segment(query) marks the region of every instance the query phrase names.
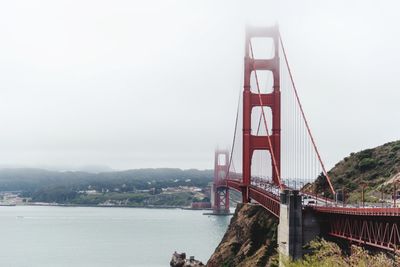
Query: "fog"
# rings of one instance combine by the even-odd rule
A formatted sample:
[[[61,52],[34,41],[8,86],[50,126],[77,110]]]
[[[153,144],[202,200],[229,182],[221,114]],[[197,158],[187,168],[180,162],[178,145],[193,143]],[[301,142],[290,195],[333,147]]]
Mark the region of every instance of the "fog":
[[[106,1],[102,0],[56,1],[21,0],[0,2],[0,165],[7,166],[15,165],[32,167],[57,166],[106,165],[116,169],[151,167],[213,168],[213,149],[218,145],[224,147],[231,145],[238,96],[242,83],[245,25],[271,25],[278,22],[304,108],[322,155],[329,168],[351,152],[400,139],[400,67],[400,21],[398,1],[235,1],[195,0]]]

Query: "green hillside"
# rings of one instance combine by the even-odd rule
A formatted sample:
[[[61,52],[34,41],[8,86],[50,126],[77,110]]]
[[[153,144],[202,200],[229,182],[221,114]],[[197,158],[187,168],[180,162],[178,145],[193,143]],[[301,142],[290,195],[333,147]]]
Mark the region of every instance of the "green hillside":
[[[400,180],[397,176],[400,172],[400,140],[398,141],[390,142],[376,148],[366,149],[356,153],[352,153],[334,166],[328,173],[331,178],[333,184],[336,191],[341,191],[344,187],[346,198],[349,202],[356,202],[361,200],[362,185],[365,184],[366,196],[367,201],[375,202],[379,201],[379,197],[382,191],[386,194],[391,194],[393,191],[393,182]],[[325,195],[332,196],[329,191],[329,187],[324,176],[321,175],[310,189],[319,193],[320,195],[323,191]],[[400,187],[400,182],[398,186]]]
[[[83,205],[96,205],[101,204],[105,205],[144,206],[189,206],[193,201],[205,199],[205,189],[212,180],[213,176],[213,170],[198,170],[194,169],[184,170],[172,168],[160,168],[158,169],[140,169],[99,173],[77,172],[61,172],[38,169],[0,169],[0,193],[12,191],[29,202],[38,202]],[[203,190],[204,192],[195,191],[192,187]]]

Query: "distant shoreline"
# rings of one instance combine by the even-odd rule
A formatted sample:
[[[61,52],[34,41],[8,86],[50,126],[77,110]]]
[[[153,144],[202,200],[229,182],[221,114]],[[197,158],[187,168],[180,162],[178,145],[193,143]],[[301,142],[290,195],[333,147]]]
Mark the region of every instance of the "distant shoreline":
[[[172,209],[193,210],[197,210],[201,211],[208,210],[213,210],[211,209],[195,209],[190,207],[178,206],[137,206],[121,205],[117,206],[105,205],[94,205],[74,204],[62,204],[42,203],[25,203],[27,204],[7,205],[0,205],[0,207],[3,206],[11,207],[20,206],[33,206],[54,207],[86,207],[107,208],[134,208],[155,209]]]

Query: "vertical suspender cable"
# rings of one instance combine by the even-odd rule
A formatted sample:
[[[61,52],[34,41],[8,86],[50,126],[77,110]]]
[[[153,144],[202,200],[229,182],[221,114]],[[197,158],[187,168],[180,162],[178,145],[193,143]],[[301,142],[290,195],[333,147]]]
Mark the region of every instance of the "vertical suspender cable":
[[[330,187],[332,193],[335,195],[335,191],[333,187],[329,176],[325,168],[324,163],[323,163],[311,131],[303,109],[300,101],[296,87],[294,81],[285,50],[282,39],[282,38],[279,34],[279,38],[283,53],[286,64],[293,88],[297,102],[299,108],[305,124],[312,143],[322,169],[323,173],[325,176],[327,180]]]

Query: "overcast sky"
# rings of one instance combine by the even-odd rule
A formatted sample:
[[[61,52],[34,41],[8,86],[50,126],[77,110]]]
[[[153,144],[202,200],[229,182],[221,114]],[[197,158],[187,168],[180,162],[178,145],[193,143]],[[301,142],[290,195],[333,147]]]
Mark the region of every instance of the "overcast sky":
[[[304,107],[323,157],[329,167],[351,152],[400,139],[400,67],[400,21],[398,1],[284,1],[148,0],[144,1],[102,0],[72,0],[44,1],[0,1],[0,165],[52,166],[105,165],[118,169],[149,167],[213,168],[214,146],[230,146],[238,95],[242,82],[245,25],[270,25],[278,21]]]

